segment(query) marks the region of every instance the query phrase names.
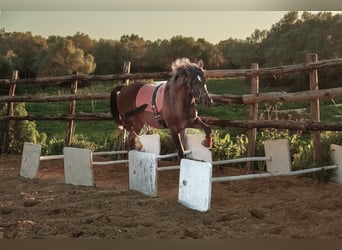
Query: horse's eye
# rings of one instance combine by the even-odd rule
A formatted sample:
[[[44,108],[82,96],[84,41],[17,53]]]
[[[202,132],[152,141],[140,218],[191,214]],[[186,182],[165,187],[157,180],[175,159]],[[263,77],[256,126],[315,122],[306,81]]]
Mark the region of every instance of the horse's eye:
[[[197,74],[197,78],[199,82],[202,82],[202,80],[200,76],[198,75]]]

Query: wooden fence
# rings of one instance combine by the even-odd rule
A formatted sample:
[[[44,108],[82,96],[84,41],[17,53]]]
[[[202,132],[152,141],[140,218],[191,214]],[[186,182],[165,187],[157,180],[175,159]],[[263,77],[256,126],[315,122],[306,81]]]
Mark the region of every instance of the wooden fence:
[[[217,95],[211,95],[214,102],[228,104],[244,104],[250,106],[249,120],[226,120],[209,117],[203,117],[203,120],[210,125],[225,127],[238,127],[247,129],[249,142],[248,151],[248,156],[254,156],[256,132],[256,128],[268,128],[289,129],[311,131],[314,144],[314,150],[315,162],[320,162],[320,131],[342,131],[342,122],[329,123],[321,122],[320,119],[319,99],[332,99],[342,97],[342,87],[327,89],[318,89],[318,70],[323,68],[336,67],[342,66],[342,58],[317,61],[317,54],[309,54],[305,63],[295,65],[291,65],[267,68],[259,68],[257,64],[252,64],[250,69],[226,70],[207,70],[206,73],[207,78],[220,78],[245,77],[251,79],[251,94],[243,95],[233,95],[229,94]],[[0,80],[0,86],[5,85],[10,87],[9,96],[0,96],[0,102],[8,102],[6,116],[0,116],[0,121],[5,121],[5,126],[3,148],[2,152],[6,152],[8,145],[7,139],[12,120],[67,120],[69,124],[68,133],[66,140],[66,145],[70,145],[72,141],[73,121],[78,120],[112,120],[110,113],[89,114],[81,112],[76,114],[74,108],[77,100],[90,100],[109,99],[111,93],[99,93],[77,94],[77,81],[109,81],[118,80],[122,81],[144,79],[167,79],[171,76],[171,72],[160,72],[156,73],[128,73],[109,75],[81,75],[77,74],[58,77],[50,77],[30,79],[17,79],[17,73],[14,73],[12,79]],[[275,120],[258,120],[258,104],[264,102],[302,102],[307,101],[311,103],[311,118],[305,121]],[[308,84],[310,90],[293,93],[276,92],[264,93],[259,93],[259,76],[270,76],[277,77],[300,72],[309,74],[310,80]],[[70,101],[70,113],[63,115],[31,116],[13,116],[13,102],[60,102],[62,101]],[[52,96],[15,96],[15,90],[17,85],[34,84],[44,85],[59,84],[66,82],[71,83],[71,94]]]

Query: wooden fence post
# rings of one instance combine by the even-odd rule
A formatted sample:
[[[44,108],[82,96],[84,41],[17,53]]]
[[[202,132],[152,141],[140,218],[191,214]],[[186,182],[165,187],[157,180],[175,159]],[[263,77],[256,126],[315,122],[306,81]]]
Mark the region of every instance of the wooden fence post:
[[[5,122],[4,131],[3,142],[2,153],[9,153],[10,134],[11,134],[12,127],[13,121],[11,120],[6,120]],[[17,79],[18,81],[18,70],[14,70],[12,74],[12,80],[10,86],[9,92],[9,96],[15,96],[16,84]],[[7,110],[6,115],[10,117],[12,117],[14,114],[14,103],[12,102],[7,102]]]
[[[321,162],[321,158],[320,151],[321,147],[320,136],[320,131],[311,131],[312,141],[313,139],[314,161],[314,166],[319,166]],[[320,103],[319,98],[318,98],[311,101],[311,120],[315,121],[320,122]],[[310,90],[317,90],[319,89],[318,84],[318,71],[319,70],[315,69],[309,72],[310,82]],[[313,62],[317,62],[318,58],[317,54],[307,54],[307,58],[306,59],[307,63]]]
[[[247,157],[254,157],[255,155],[256,135],[257,130],[256,128],[252,128],[248,130],[248,142]],[[251,79],[251,94],[259,94],[259,77],[258,75],[254,75]],[[250,108],[249,117],[250,120],[257,120],[258,118],[258,102],[253,102],[255,103],[249,104]],[[251,170],[254,170],[254,162],[247,162],[247,164],[246,164],[248,172],[251,172]],[[256,63],[252,63],[251,66],[252,69],[259,69],[259,65]]]
[[[75,127],[74,129],[75,124],[75,120],[69,120],[68,122],[68,126],[66,138],[65,143],[66,146],[71,146],[71,145],[73,141],[74,133]],[[71,100],[70,103],[69,114],[73,116],[75,115],[76,109],[76,100]],[[71,94],[75,95],[77,93],[78,87],[78,80],[74,80],[76,81],[71,82]],[[73,74],[78,76],[78,72],[74,72]]]
[[[125,61],[123,67],[123,72],[124,74],[128,74],[130,73],[131,63],[130,61]],[[129,85],[129,79],[126,79],[123,81],[125,85]]]
[[[120,130],[118,138],[119,143],[118,148],[119,152],[121,150],[125,150],[126,148],[126,142],[127,132],[124,128],[120,126]],[[128,74],[130,73],[131,63],[132,62],[126,61],[125,60],[123,67],[123,72],[124,74]],[[129,79],[126,79],[122,82],[126,85],[129,85]],[[120,155],[119,157],[121,157]]]

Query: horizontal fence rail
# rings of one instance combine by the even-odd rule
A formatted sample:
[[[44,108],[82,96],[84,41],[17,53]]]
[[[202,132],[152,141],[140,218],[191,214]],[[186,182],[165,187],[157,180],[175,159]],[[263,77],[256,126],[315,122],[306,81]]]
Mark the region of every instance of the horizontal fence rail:
[[[311,70],[331,67],[342,66],[342,58],[336,58],[338,59],[319,60],[321,61],[300,64],[266,68],[252,69],[208,70],[206,70],[206,78],[217,78],[240,77],[249,77],[271,75],[275,77],[294,73],[311,71]],[[123,74],[101,75],[72,75],[56,77],[48,77],[24,79],[15,80],[16,84],[32,84],[30,83],[40,84],[53,83],[58,84],[73,81],[103,81],[124,80],[129,79],[133,80],[146,79],[162,79],[169,78],[172,73],[170,72],[155,72],[151,73],[135,73]],[[10,85],[13,81],[9,79],[0,79],[0,84]]]
[[[210,94],[210,96],[214,102],[220,103],[233,104],[249,104],[257,102],[259,103],[266,102],[299,102],[308,101],[316,99],[332,99],[342,97],[342,87],[337,88],[304,91],[294,92],[296,93],[278,92],[273,92],[254,94],[239,95],[221,94],[223,95]],[[77,94],[71,94],[48,96],[0,96],[0,102],[34,102],[38,103],[51,102],[57,102],[77,100],[105,100],[110,98],[110,93],[106,93],[102,92],[103,93]]]
[[[342,97],[342,87],[337,88],[323,89],[315,90],[301,91],[293,93],[281,92],[272,92],[255,94],[237,95],[221,94],[223,95],[210,95],[214,102],[232,104],[250,104],[258,102],[258,103],[267,102],[300,102],[313,100],[318,99],[332,99]]]
[[[342,131],[342,122],[335,122],[331,123],[311,121],[312,120],[304,121],[280,120],[235,120],[221,119],[209,117],[201,117],[202,120],[209,125],[212,125],[220,127],[230,127],[247,128],[245,129],[254,128],[266,128],[287,129],[307,131],[311,130],[315,131]],[[31,121],[40,120],[48,120],[52,121],[57,120],[67,120],[90,121],[114,121],[110,113],[102,113],[92,114],[81,112],[74,115],[56,115],[34,116],[22,116],[4,117],[0,117],[0,121],[7,120],[27,120]]]
[[[45,77],[37,78],[23,79],[19,79],[14,82],[17,84],[35,84],[39,85],[52,84],[59,84],[74,81],[111,81],[118,80],[122,81],[128,79],[134,80],[151,79],[163,79],[171,77],[172,72],[154,72],[152,73],[126,73],[122,74],[102,75],[81,75],[83,74],[75,75],[71,75],[55,77]],[[14,81],[7,79],[0,79],[0,85],[11,85]]]

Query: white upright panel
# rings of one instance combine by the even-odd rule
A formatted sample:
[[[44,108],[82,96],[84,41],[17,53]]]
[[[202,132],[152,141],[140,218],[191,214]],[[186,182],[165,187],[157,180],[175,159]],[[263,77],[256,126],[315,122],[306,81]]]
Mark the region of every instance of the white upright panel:
[[[134,150],[129,152],[128,156],[129,158],[129,189],[137,191],[149,196],[153,197],[157,197],[157,164],[156,155],[151,153],[141,152]]]
[[[331,179],[337,183],[342,184],[342,146],[334,144],[331,144],[330,149],[331,158],[332,160],[338,167],[335,171],[335,176]]]
[[[41,147],[40,145],[27,142],[24,143],[20,172],[20,176],[28,178],[33,179],[37,177],[39,167],[41,151]]]
[[[186,135],[186,139],[185,146],[186,150],[191,150],[191,152],[189,155],[190,158],[197,160],[208,162],[212,163],[212,154],[208,147],[204,147],[201,142],[205,139],[205,135],[203,134],[188,134]]]
[[[160,136],[157,134],[153,134],[151,135],[142,135],[140,136],[140,140],[143,145],[142,152],[152,153],[159,156],[161,148],[160,141]]]
[[[191,209],[197,210],[202,212],[206,212],[210,209],[211,197],[211,188],[212,184],[211,180],[212,176],[212,167],[211,163],[206,162],[202,162],[186,159],[182,159],[181,161],[179,181],[179,189],[178,200],[182,205]]]
[[[265,156],[267,157],[271,157],[271,160],[267,160],[266,162],[267,168],[267,172],[274,173],[286,174],[290,172],[291,170],[291,160],[290,156],[289,143],[287,139],[280,139],[276,140],[267,140],[264,142],[265,152]]]
[[[90,186],[94,186],[93,170],[92,165],[92,153],[90,150],[86,149],[75,148],[69,147],[65,147],[63,151],[64,153],[64,165],[65,183],[75,185]]]

